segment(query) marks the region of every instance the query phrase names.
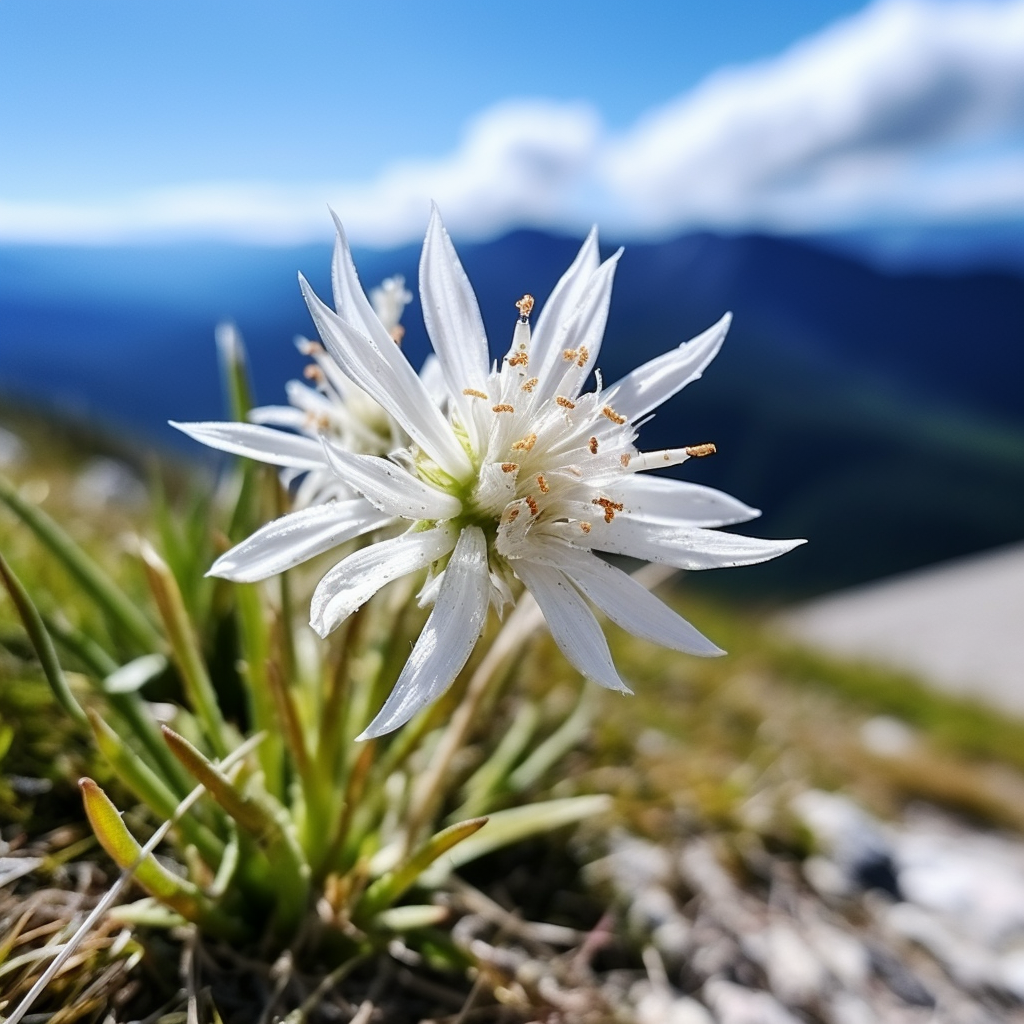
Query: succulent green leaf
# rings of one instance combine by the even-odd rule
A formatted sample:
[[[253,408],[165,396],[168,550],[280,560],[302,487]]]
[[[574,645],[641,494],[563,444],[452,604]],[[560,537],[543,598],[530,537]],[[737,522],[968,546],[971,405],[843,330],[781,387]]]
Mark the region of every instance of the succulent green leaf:
[[[488,818],[482,817],[454,824],[434,835],[402,863],[376,880],[367,890],[356,909],[354,917],[357,921],[367,921],[399,899],[420,877],[429,867],[445,854],[470,838],[488,823]]]
[[[470,837],[442,861],[438,861],[422,879],[424,886],[430,888],[441,884],[450,871],[489,853],[527,838],[565,826],[605,812],[611,808],[612,800],[608,795],[598,794],[546,801],[496,812],[490,816],[488,829],[479,835]]]
[[[88,724],[85,713],[72,693],[62,669],[52,640],[35,605],[24,587],[4,558],[0,554],[0,576],[16,608],[42,667],[45,676],[57,700],[73,720],[83,725]]]

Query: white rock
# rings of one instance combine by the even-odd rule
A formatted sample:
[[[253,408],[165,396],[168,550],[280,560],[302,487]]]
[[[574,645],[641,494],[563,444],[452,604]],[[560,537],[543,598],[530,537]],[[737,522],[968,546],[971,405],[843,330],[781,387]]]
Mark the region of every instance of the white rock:
[[[820,920],[814,920],[808,924],[806,938],[827,968],[844,989],[858,991],[868,982],[871,968],[869,953],[861,941],[856,937]]]
[[[706,1008],[694,999],[674,994],[673,992],[647,985],[635,1005],[635,1014],[636,1024],[714,1024],[713,1018]]]
[[[720,1024],[800,1024],[797,1018],[788,1012],[773,996],[766,992],[748,989],[721,979],[711,979],[705,985],[702,993],[705,1001],[712,1011]]]
[[[764,965],[772,991],[786,1005],[804,1006],[812,1002],[825,991],[828,984],[828,975],[820,959],[794,927],[787,922],[779,921],[771,924],[767,930],[766,955]]]
[[[923,822],[897,834],[895,840],[895,859],[902,891],[908,900],[947,917],[956,932],[992,950],[1002,950],[1024,935],[1024,843],[998,836],[950,830],[934,822]]]
[[[861,744],[871,753],[881,757],[900,757],[909,755],[917,745],[917,734],[903,721],[895,717],[882,715],[874,717],[864,722],[860,729]]]

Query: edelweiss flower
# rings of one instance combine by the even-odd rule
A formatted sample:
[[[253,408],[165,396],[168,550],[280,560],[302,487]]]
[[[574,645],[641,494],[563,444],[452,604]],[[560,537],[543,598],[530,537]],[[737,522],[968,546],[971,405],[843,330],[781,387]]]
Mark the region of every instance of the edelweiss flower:
[[[492,604],[499,610],[512,599],[517,578],[537,600],[557,645],[582,675],[627,694],[588,600],[627,631],[673,649],[706,656],[724,653],[631,577],[593,552],[611,552],[688,570],[744,565],[775,557],[803,542],[753,539],[710,529],[751,519],[760,513],[724,493],[698,485],[645,473],[714,451],[708,444],[641,454],[634,446],[639,420],[700,375],[717,352],[729,326],[728,315],[698,337],[636,369],[612,387],[580,394],[598,359],[619,252],[600,265],[595,229],[547,301],[531,333],[532,297],[521,298],[511,346],[499,366],[492,366],[476,298],[435,207],[427,232],[420,265],[420,290],[425,322],[446,385],[447,411],[432,397],[362,293],[340,224],[334,276],[336,312],[322,303],[300,275],[300,285],[324,345],[343,373],[401,424],[410,444],[387,457],[344,450],[322,434],[323,451],[338,477],[365,497],[357,526],[352,502],[337,502],[285,516],[223,556],[211,572],[242,581],[269,574],[267,564],[295,563],[325,549],[331,528],[344,540],[386,525],[392,535],[349,554],[323,577],[312,598],[311,625],[324,637],[387,583],[417,569],[431,570],[420,598],[434,606],[389,699],[361,738],[379,736],[403,724],[447,689],[469,658]],[[299,438],[312,465],[308,438]]]

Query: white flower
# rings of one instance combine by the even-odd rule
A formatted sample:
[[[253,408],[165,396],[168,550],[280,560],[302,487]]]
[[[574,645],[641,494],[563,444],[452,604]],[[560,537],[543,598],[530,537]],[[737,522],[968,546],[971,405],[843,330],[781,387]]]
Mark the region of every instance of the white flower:
[[[710,445],[641,453],[634,447],[639,420],[700,375],[719,349],[729,325],[728,316],[696,338],[636,369],[612,387],[581,394],[599,355],[619,252],[600,265],[595,229],[545,304],[531,335],[529,316],[534,300],[524,296],[510,349],[497,368],[490,363],[483,324],[473,292],[435,207],[427,232],[420,265],[420,290],[425,322],[446,385],[447,411],[430,393],[375,314],[360,287],[340,225],[334,284],[337,312],[323,304],[300,275],[301,287],[324,345],[343,373],[400,423],[411,442],[388,457],[345,450],[322,435],[323,450],[338,477],[363,496],[379,517],[371,525],[369,513],[339,529],[342,540],[387,525],[391,535],[344,557],[321,581],[312,599],[311,625],[324,637],[389,581],[416,570],[431,569],[421,597],[434,606],[391,695],[362,738],[378,736],[399,727],[446,690],[469,658],[492,603],[500,610],[512,597],[517,578],[537,600],[558,647],[582,674],[609,688],[627,692],[588,601],[632,634],[677,650],[708,656],[723,652],[632,578],[593,552],[611,552],[688,570],[743,565],[775,557],[803,542],[753,539],[712,529],[752,519],[759,513],[721,491],[644,472],[678,464],[709,449]],[[293,563],[325,548],[326,523],[345,501],[285,516],[271,538],[272,523],[219,560],[213,571],[230,579],[251,579],[269,563]]]

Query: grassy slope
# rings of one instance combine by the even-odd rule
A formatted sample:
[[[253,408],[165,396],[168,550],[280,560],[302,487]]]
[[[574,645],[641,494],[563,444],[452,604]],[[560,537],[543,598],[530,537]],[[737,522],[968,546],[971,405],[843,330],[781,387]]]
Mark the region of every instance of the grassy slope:
[[[609,627],[616,659],[637,692],[634,699],[603,693],[591,748],[569,760],[567,774],[584,775],[587,787],[612,789],[624,796],[623,813],[656,823],[665,809],[684,809],[700,824],[740,828],[751,809],[804,783],[850,788],[880,813],[891,813],[910,798],[930,799],[993,823],[1024,829],[1024,724],[973,704],[932,691],[915,680],[877,669],[841,663],[778,642],[753,614],[666,587],[665,595],[731,654],[713,661],[689,658],[652,647]],[[88,746],[56,709],[28,649],[10,601],[0,596],[0,736],[7,734],[10,746],[0,765],[0,823],[18,820],[32,832],[78,813],[72,783],[89,762]],[[11,424],[33,453],[8,474],[83,543],[97,559],[141,596],[143,585],[125,545],[125,534],[138,529],[151,534],[144,509],[134,515],[85,507],[75,498],[76,473],[103,445],[31,420]],[[84,631],[102,629],[71,584],[14,518],[0,509],[0,548],[44,606],[59,609]],[[905,757],[883,758],[867,753],[860,739],[861,723],[878,713],[897,716],[919,732],[919,741]],[[521,686],[548,691],[560,684],[576,689],[578,683],[549,640],[541,638],[524,661]],[[26,799],[9,776],[45,777],[55,783],[50,795]]]

